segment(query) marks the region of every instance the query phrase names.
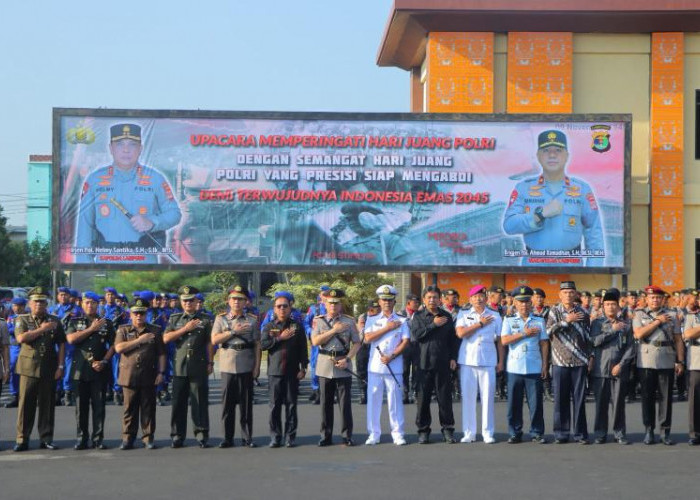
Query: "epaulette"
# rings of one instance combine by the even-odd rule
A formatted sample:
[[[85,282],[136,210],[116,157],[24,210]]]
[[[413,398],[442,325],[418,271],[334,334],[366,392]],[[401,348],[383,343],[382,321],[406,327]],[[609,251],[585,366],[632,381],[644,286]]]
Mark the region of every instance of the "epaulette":
[[[246,313],[246,317],[253,319],[257,321],[258,319],[258,317],[254,314],[250,313]]]
[[[352,316],[347,314],[343,314],[341,315],[354,321],[355,321],[355,318]]]
[[[401,317],[403,318],[407,318],[407,314],[404,313],[406,312],[400,311],[395,313],[396,315]]]

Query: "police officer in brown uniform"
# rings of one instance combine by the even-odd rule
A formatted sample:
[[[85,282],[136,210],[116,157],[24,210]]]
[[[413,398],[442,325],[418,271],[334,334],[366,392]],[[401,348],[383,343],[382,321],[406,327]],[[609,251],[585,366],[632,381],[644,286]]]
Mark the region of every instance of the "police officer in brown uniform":
[[[92,448],[107,449],[103,442],[106,398],[106,391],[114,348],[115,331],[111,320],[98,316],[99,296],[92,291],[83,292],[81,306],[86,315],[70,321],[66,332],[67,342],[75,347],[71,369],[71,378],[74,382],[74,389],[77,395],[76,410],[78,441],[74,447],[77,450],[88,449],[88,441],[91,437]],[[93,432],[89,434],[89,414],[92,406]]]
[[[360,348],[360,339],[356,324],[352,317],[342,314],[341,298],[345,297],[344,291],[339,289],[331,289],[326,299],[327,314],[314,317],[311,339],[312,343],[320,347],[316,370],[319,379],[320,397],[322,413],[320,446],[328,446],[332,444],[332,434],[334,418],[333,402],[337,391],[341,414],[341,435],[346,446],[353,446],[352,436],[353,422],[351,407],[351,394],[352,374],[347,370],[352,370],[352,359]]]
[[[16,318],[15,334],[17,342],[21,344],[21,349],[15,370],[20,377],[19,400],[17,423],[17,437],[14,451],[26,451],[37,408],[39,413],[38,428],[41,441],[40,448],[53,450],[58,448],[53,442],[56,382],[63,377],[65,349],[65,333],[58,317],[48,314],[46,309],[48,297],[43,287],[36,287],[28,292],[30,303],[30,313],[21,315]]]
[[[688,360],[689,380],[688,391],[689,421],[689,439],[688,444],[692,446],[700,445],[700,311],[687,311],[686,314],[683,334],[683,338],[688,344]]]
[[[132,449],[140,419],[142,433],[142,440],[147,449],[155,449],[154,434],[156,423],[156,388],[163,380],[166,364],[166,352],[161,332],[158,326],[146,322],[146,313],[151,304],[140,297],[134,303],[130,311],[131,324],[120,326],[116,333],[115,348],[120,357],[118,384],[123,387],[124,401],[124,408],[122,428],[122,450]]]
[[[236,404],[240,410],[240,421],[243,446],[252,447],[257,446],[252,440],[253,418],[253,381],[259,377],[261,357],[260,333],[257,317],[252,314],[246,314],[244,309],[250,297],[248,290],[238,284],[229,289],[228,298],[229,312],[216,317],[211,336],[213,345],[220,344],[219,360],[223,386],[222,403],[222,419],[224,439],[219,445],[220,448],[228,448],[234,445],[235,418]]]
[[[634,338],[638,341],[637,364],[641,388],[642,418],[646,431],[644,443],[649,445],[655,443],[654,432],[656,421],[654,414],[657,388],[661,395],[658,412],[662,443],[670,446],[675,443],[669,438],[672,419],[672,390],[675,374],[682,375],[684,367],[684,346],[681,335],[681,331],[677,316],[670,310],[662,306],[664,300],[665,292],[657,286],[650,286],[645,289],[647,297],[647,307],[636,310],[633,322]]]
[[[194,429],[194,434],[201,448],[208,448],[209,426],[208,376],[212,373],[214,350],[211,341],[212,322],[210,317],[202,311],[197,310],[196,295],[200,291],[192,286],[183,286],[178,291],[183,312],[171,315],[163,337],[164,343],[174,342],[175,346],[171,425],[172,448],[181,448],[186,437],[188,403],[191,399],[191,413]]]

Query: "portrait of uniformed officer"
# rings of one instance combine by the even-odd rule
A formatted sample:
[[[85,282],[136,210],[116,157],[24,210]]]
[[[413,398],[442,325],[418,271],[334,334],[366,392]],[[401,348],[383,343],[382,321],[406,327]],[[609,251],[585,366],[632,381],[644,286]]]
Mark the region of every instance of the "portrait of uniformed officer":
[[[67,342],[75,347],[73,362],[71,368],[71,375],[76,393],[76,416],[78,427],[78,440],[74,448],[81,451],[90,447],[98,449],[106,449],[104,442],[104,430],[106,395],[106,390],[109,379],[111,360],[114,353],[114,345],[115,331],[111,320],[98,315],[99,296],[95,292],[87,291],[82,294],[81,305],[84,311],[84,316],[72,319],[69,323],[66,332]],[[92,407],[93,431],[89,432],[89,415]]]
[[[98,255],[90,251],[96,247],[121,249],[138,248],[156,248],[160,252],[167,242],[166,231],[180,222],[181,213],[168,180],[157,170],[138,162],[143,148],[141,128],[138,124],[124,123],[113,125],[110,129],[110,150],[113,160],[111,165],[98,168],[89,174],[83,184],[77,225],[75,262],[80,263],[100,262]],[[131,263],[158,263],[157,255],[153,253],[140,253],[142,259]]]
[[[144,446],[148,449],[155,449],[154,436],[156,424],[156,386],[162,382],[165,373],[166,355],[160,327],[146,322],[146,313],[150,306],[149,301],[139,298],[134,303],[130,311],[131,324],[118,327],[115,340],[115,351],[120,354],[120,363],[118,383],[122,387],[124,399],[124,408],[122,426],[122,450],[132,449],[140,421]]]
[[[55,408],[56,381],[63,377],[65,350],[65,331],[58,317],[47,314],[48,295],[43,287],[36,287],[28,292],[30,303],[30,313],[20,315],[16,318],[15,329],[15,336],[21,348],[15,371],[20,377],[17,423],[17,437],[14,451],[20,452],[28,449],[30,436],[38,405],[38,428],[42,449],[56,450],[57,446],[53,443]]]
[[[257,446],[252,439],[253,419],[253,381],[260,375],[261,352],[261,337],[257,316],[245,312],[246,303],[250,297],[249,291],[241,285],[235,285],[228,291],[228,300],[229,312],[216,317],[211,336],[212,343],[220,346],[219,359],[222,382],[222,422],[224,437],[218,448],[228,448],[234,445],[236,406],[239,406],[242,438],[242,445],[251,448]]]
[[[581,250],[604,252],[604,238],[598,204],[591,187],[582,180],[566,175],[566,168],[569,158],[567,136],[559,130],[546,130],[538,135],[537,159],[543,171],[539,176],[526,179],[518,183],[512,193],[504,216],[503,227],[505,233],[511,235],[522,234],[525,247],[529,255],[521,260],[524,265],[580,265],[585,261],[563,263],[560,259],[538,255],[532,251],[558,250],[569,251],[572,256],[578,255]],[[584,265],[601,265],[604,259],[587,257]]]
[[[193,286],[185,285],[178,290],[180,301],[184,312],[171,315],[163,337],[164,343],[174,343],[175,349],[171,425],[172,448],[182,448],[186,436],[188,403],[191,403],[191,412],[195,436],[201,449],[208,447],[209,430],[208,395],[209,390],[208,379],[213,370],[213,362],[214,350],[211,341],[212,321],[210,316],[202,311],[197,311],[196,296],[200,291]]]

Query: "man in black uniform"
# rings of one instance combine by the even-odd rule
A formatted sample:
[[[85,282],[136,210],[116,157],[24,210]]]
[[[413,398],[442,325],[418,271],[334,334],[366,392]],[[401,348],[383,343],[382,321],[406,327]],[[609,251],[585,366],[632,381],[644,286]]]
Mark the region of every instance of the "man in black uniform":
[[[269,447],[277,448],[281,445],[284,434],[286,447],[290,448],[294,446],[298,424],[297,405],[299,390],[299,381],[305,377],[308,361],[308,352],[304,326],[291,318],[291,304],[289,298],[281,295],[275,298],[273,306],[273,320],[267,323],[263,328],[261,339],[261,348],[268,351],[268,381],[270,416],[269,420],[271,439]],[[281,418],[281,410],[283,403],[285,407],[285,421],[283,433]]]
[[[112,321],[98,315],[99,296],[92,291],[83,292],[81,306],[86,316],[70,320],[67,330],[67,342],[75,347],[72,366],[72,377],[77,396],[76,405],[76,413],[78,432],[78,441],[74,447],[77,451],[87,449],[89,437],[93,448],[105,449],[107,445],[103,444],[106,396],[106,389],[110,373],[111,359],[114,353],[115,332]],[[89,415],[91,406],[93,411],[93,433],[89,433]]]
[[[411,323],[411,337],[417,344],[419,350],[418,385],[416,426],[417,424],[420,445],[429,443],[430,426],[432,421],[430,411],[430,403],[433,390],[436,391],[439,410],[439,418],[444,442],[455,443],[454,432],[454,418],[452,408],[451,374],[456,369],[459,340],[456,336],[454,322],[451,314],[440,307],[440,289],[435,286],[427,286],[423,291],[423,301],[425,308],[415,313]]]
[[[402,351],[403,359],[403,377],[402,381],[403,401],[404,405],[412,403],[417,391],[418,350],[415,342],[411,339],[409,345]],[[408,321],[409,329],[414,313],[420,309],[420,296],[413,294],[406,295],[406,304],[405,309],[396,314],[406,317]]]
[[[379,314],[380,308],[377,299],[369,301],[367,305],[367,311],[359,316],[357,324],[358,331],[363,342],[356,356],[357,366],[357,373],[359,377],[366,381],[368,380],[368,366],[370,355],[370,345],[364,343],[364,329],[368,318]],[[360,391],[360,398],[359,402],[362,406],[367,403],[367,384],[361,384]]]
[[[65,331],[58,317],[46,313],[48,297],[43,287],[36,287],[28,292],[30,303],[30,313],[21,315],[16,318],[15,337],[21,348],[15,371],[20,375],[19,400],[17,419],[17,437],[14,452],[27,451],[31,430],[33,426],[37,407],[39,415],[38,428],[41,441],[40,448],[54,450],[58,448],[53,442],[55,407],[56,381],[62,380],[64,373],[65,339]]]
[[[209,428],[208,376],[212,373],[214,350],[211,342],[212,322],[211,317],[203,311],[197,311],[195,297],[199,290],[192,286],[183,286],[178,291],[183,312],[171,315],[163,337],[164,344],[175,343],[171,425],[172,448],[182,448],[186,436],[188,403],[191,403],[191,414],[195,436],[201,448],[208,448]]]

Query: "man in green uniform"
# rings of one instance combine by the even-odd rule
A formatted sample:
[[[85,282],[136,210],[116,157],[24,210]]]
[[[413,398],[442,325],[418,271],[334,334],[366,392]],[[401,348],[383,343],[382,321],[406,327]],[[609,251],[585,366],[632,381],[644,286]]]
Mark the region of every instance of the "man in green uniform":
[[[175,346],[171,426],[172,448],[181,448],[186,437],[187,423],[187,408],[191,398],[191,413],[195,436],[201,448],[208,447],[209,428],[208,399],[208,376],[212,373],[214,350],[211,342],[212,320],[204,311],[197,311],[196,296],[199,290],[191,286],[183,286],[178,291],[183,312],[172,314],[167,325],[163,339],[166,344],[173,342]]]
[[[124,399],[124,410],[122,428],[122,450],[132,449],[140,416],[143,443],[147,449],[155,449],[154,439],[156,404],[156,388],[163,380],[166,362],[166,354],[160,329],[157,325],[146,323],[146,313],[150,307],[150,303],[144,299],[138,298],[130,310],[131,324],[121,326],[117,331],[115,341],[115,350],[120,356],[118,384],[123,387]]]
[[[35,287],[29,291],[30,313],[18,316],[16,320],[15,336],[22,349],[16,366],[16,372],[20,377],[19,400],[17,422],[17,437],[14,452],[27,451],[38,405],[38,429],[41,441],[40,448],[54,450],[58,448],[53,442],[56,382],[63,377],[65,349],[65,333],[59,318],[47,313],[47,305],[48,295],[43,287]]]
[[[69,321],[66,335],[68,343],[76,347],[73,358],[71,379],[75,381],[74,388],[77,394],[76,413],[78,432],[78,440],[74,447],[77,450],[88,449],[88,441],[91,437],[92,448],[105,449],[107,445],[103,444],[106,396],[106,388],[109,378],[111,359],[114,354],[114,343],[115,333],[112,321],[98,315],[99,297],[94,291],[83,292],[81,305],[86,315]],[[93,411],[93,433],[89,433],[89,415],[91,406]]]

